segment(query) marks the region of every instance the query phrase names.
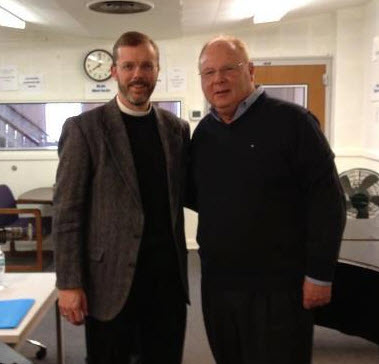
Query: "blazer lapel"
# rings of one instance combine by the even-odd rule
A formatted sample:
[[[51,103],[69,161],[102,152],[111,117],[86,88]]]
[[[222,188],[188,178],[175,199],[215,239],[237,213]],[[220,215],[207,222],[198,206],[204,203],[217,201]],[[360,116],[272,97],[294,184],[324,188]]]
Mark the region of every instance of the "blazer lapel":
[[[104,128],[104,135],[106,143],[110,151],[113,160],[122,177],[131,190],[131,194],[137,204],[142,208],[140,193],[138,183],[135,166],[129,139],[126,128],[122,119],[121,113],[119,109],[115,98],[105,105],[105,110],[104,119],[102,120]]]

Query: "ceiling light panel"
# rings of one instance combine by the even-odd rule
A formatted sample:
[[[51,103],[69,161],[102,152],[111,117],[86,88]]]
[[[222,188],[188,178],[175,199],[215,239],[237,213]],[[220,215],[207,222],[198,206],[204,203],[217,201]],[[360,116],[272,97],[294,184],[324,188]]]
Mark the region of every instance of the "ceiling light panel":
[[[0,26],[2,26],[20,29],[25,29],[25,25],[26,25],[25,21],[21,19],[2,7],[0,7]]]
[[[41,18],[35,14],[33,10],[35,8],[34,1],[32,5],[30,0],[0,0],[0,7],[7,10],[19,18],[25,21],[26,22],[37,22]]]
[[[225,1],[225,5],[229,8],[230,18],[234,20],[241,19],[252,18],[254,15],[254,23],[273,21],[277,21],[290,11],[308,4],[312,0],[267,0],[263,1],[237,0],[230,1]]]

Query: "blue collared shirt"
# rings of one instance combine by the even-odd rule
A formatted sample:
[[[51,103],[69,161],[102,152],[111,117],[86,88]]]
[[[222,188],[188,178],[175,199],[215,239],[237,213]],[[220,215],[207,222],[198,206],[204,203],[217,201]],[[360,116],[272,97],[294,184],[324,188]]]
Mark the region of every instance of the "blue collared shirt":
[[[259,86],[255,88],[251,94],[239,104],[233,117],[231,121],[233,121],[237,119],[242,116],[259,97],[264,91],[263,87]],[[210,112],[215,119],[221,122],[223,122],[222,121],[214,107],[211,107]]]

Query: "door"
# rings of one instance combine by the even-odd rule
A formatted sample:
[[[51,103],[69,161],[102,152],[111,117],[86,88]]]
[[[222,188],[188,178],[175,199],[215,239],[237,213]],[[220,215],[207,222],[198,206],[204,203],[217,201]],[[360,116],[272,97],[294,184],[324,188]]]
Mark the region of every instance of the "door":
[[[255,66],[255,83],[265,85],[273,85],[277,86],[282,85],[289,85],[291,88],[294,85],[306,85],[307,94],[306,97],[307,103],[306,107],[317,117],[321,125],[322,130],[325,131],[325,120],[326,116],[325,107],[325,93],[324,76],[326,73],[326,64],[317,65],[291,65]]]

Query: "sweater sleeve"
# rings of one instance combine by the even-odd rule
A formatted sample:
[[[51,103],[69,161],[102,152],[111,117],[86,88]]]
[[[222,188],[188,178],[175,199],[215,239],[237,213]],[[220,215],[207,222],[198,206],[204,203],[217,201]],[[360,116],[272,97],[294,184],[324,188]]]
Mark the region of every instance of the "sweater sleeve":
[[[334,156],[325,137],[320,129],[318,121],[310,112],[304,114],[298,124],[297,145],[295,158],[296,162],[296,171],[300,186],[304,196],[306,223],[306,276],[321,281],[332,281],[337,260],[343,232],[346,220],[345,201],[343,190],[340,184],[334,161]]]

